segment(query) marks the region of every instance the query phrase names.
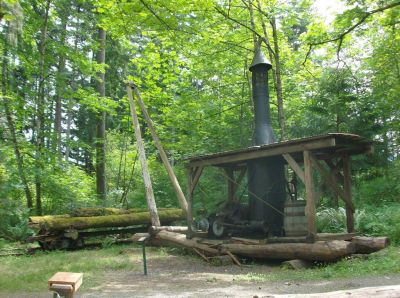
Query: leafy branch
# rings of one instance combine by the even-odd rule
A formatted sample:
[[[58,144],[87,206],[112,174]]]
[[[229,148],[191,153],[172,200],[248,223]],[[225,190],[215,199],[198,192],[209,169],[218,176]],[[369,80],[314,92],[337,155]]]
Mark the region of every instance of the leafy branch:
[[[332,38],[317,42],[311,43],[308,44],[309,48],[306,54],[306,56],[302,64],[304,65],[306,62],[308,58],[311,53],[312,49],[316,46],[333,42],[338,42],[337,54],[339,54],[340,50],[341,50],[344,38],[349,34],[356,29],[366,21],[369,17],[373,15],[395,7],[400,5],[400,1],[398,1],[389,4],[385,6],[369,11],[364,12],[363,15],[358,22],[357,22],[353,25],[337,36]]]

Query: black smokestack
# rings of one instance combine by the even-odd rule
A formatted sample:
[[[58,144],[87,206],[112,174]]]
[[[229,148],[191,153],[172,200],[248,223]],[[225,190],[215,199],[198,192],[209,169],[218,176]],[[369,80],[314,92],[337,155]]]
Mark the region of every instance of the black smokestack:
[[[272,67],[271,63],[266,58],[259,48],[258,48],[249,69],[252,73],[252,94],[254,106],[255,120],[254,143],[257,145],[270,144],[275,142],[275,137],[272,129],[270,116],[269,97],[268,76],[268,72]]]
[[[248,163],[249,195],[250,220],[255,221],[264,221],[268,226],[272,235],[280,235],[282,231],[283,221],[283,207],[286,196],[285,189],[285,185],[284,166],[280,158],[273,157],[253,160]],[[255,119],[254,142],[255,145],[262,145],[274,143],[275,139],[271,123],[269,99],[268,76],[268,72],[272,67],[271,63],[267,60],[259,48],[257,48],[249,70],[252,72],[252,94],[254,106]]]

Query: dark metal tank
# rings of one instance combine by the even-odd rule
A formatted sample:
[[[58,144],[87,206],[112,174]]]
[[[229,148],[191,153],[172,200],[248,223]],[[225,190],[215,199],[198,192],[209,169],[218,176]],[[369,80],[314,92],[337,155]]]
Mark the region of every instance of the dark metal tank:
[[[270,234],[279,236],[282,232],[284,204],[286,196],[284,166],[280,158],[264,158],[248,161],[249,199],[250,221],[263,221],[267,224]],[[254,139],[254,145],[260,145],[271,144],[275,142],[275,138],[271,123],[270,114],[268,78],[268,71],[272,68],[271,64],[262,53],[260,49],[256,49],[255,55],[249,69],[252,73],[252,95],[254,106],[255,122]]]

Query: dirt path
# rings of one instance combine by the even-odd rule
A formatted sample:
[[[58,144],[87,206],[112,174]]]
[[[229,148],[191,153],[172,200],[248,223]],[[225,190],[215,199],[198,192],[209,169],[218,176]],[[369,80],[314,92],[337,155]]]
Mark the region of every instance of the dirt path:
[[[400,284],[400,275],[390,276],[354,278],[350,280],[332,280],[295,282],[287,281],[246,281],[242,277],[250,273],[260,273],[264,274],[278,270],[278,266],[269,264],[259,266],[245,265],[241,268],[235,265],[217,266],[210,265],[200,260],[181,258],[174,256],[163,259],[153,259],[149,261],[149,276],[144,276],[142,272],[133,272],[121,273],[109,277],[106,284],[92,289],[88,292],[82,293],[81,297],[208,297],[271,297],[275,294],[296,294],[315,293],[367,287]]]
[[[244,265],[240,267],[232,264],[217,266],[207,263],[200,259],[192,256],[184,257],[168,254],[164,256],[150,252],[148,262],[148,276],[143,275],[141,260],[137,261],[132,271],[109,271],[101,273],[102,279],[101,285],[80,290],[75,297],[83,297],[87,298],[102,297],[203,297],[211,298],[218,297],[272,297],[279,295],[315,293],[388,285],[400,285],[400,275],[355,278],[351,279],[326,279],[318,281],[300,281],[294,282],[290,280],[274,281],[251,281],[247,276],[252,275],[273,273],[281,270],[278,263]],[[21,298],[29,298],[50,297],[49,292],[45,293],[29,293],[0,294],[0,297]],[[125,253],[132,253],[128,249]]]

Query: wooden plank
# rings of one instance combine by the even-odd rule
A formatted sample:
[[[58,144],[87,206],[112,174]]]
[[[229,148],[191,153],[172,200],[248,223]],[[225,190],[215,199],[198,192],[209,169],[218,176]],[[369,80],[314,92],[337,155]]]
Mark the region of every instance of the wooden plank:
[[[329,186],[331,186],[334,191],[340,196],[345,203],[349,205],[352,210],[354,210],[354,205],[350,202],[346,196],[344,191],[340,188],[336,180],[321,164],[316,158],[311,155],[311,158],[310,156],[312,162],[316,167],[321,175]]]
[[[339,164],[337,164],[335,165],[332,160],[328,159],[329,160],[325,160],[325,162],[329,167],[332,171],[338,180],[338,181],[342,182],[344,181],[344,177],[343,176],[340,172],[340,169]]]
[[[241,266],[241,263],[240,262],[235,255],[234,255],[228,250],[226,250],[227,255],[229,256],[236,265]]]
[[[152,185],[150,176],[147,164],[145,151],[140,129],[140,127],[133,99],[132,90],[131,86],[128,83],[127,89],[128,97],[130,105],[131,114],[134,130],[136,141],[137,149],[138,147],[139,158],[141,165],[144,183],[145,187],[145,191],[147,203],[151,217],[152,225],[156,226],[160,226],[160,222],[158,214],[155,200]]]
[[[304,171],[306,198],[306,207],[305,209],[307,218],[308,232],[310,238],[314,237],[316,233],[316,215],[315,198],[313,178],[312,171],[311,152],[307,150],[303,151],[304,161]]]
[[[260,244],[263,242],[259,239],[252,239],[237,237],[232,237],[230,238],[233,242],[237,242],[245,244]]]
[[[193,247],[193,250],[201,257],[207,262],[208,262],[210,261],[208,257],[207,257],[197,249],[198,248]]]
[[[83,279],[83,273],[62,272],[57,272],[48,280],[48,284],[50,288],[53,284],[67,285],[71,285],[73,288],[74,293],[78,290],[82,283]]]
[[[234,201],[234,184],[235,186],[234,174],[233,170],[230,166],[229,168],[224,168],[225,173],[228,179],[227,180],[228,189],[227,190],[227,196],[228,201]]]
[[[146,122],[150,131],[155,145],[159,152],[162,161],[165,167],[171,182],[174,188],[179,204],[182,209],[186,214],[188,208],[186,198],[183,192],[175,174],[160,140],[157,134],[152,120],[149,115],[146,107],[143,101],[140,93],[137,87],[133,83],[129,83],[134,92],[138,100],[139,106],[140,106]]]
[[[318,233],[316,236],[316,240],[318,241],[322,241],[341,240],[349,241],[358,234],[354,233]]]
[[[282,154],[282,155],[289,165],[300,179],[303,183],[304,185],[305,183],[305,181],[304,172],[298,164],[293,158],[290,154],[284,153],[286,154]]]
[[[354,232],[354,218],[353,214],[355,210],[354,206],[352,202],[351,185],[351,173],[349,156],[348,155],[344,155],[342,161],[343,159],[343,164],[344,186],[344,192],[346,200],[346,215],[347,231],[350,233]]]
[[[191,161],[188,165],[193,167],[196,166],[217,165],[221,164],[238,162],[243,161],[265,157],[279,155],[287,153],[292,153],[318,149],[324,148],[335,147],[335,137],[330,137],[325,139],[319,140],[310,141],[306,143],[296,144],[291,144],[269,148],[265,149],[266,150],[261,149],[258,151],[252,151],[232,154],[223,156],[211,157],[206,157],[203,159]]]
[[[243,179],[244,178],[247,171],[247,167],[243,168],[240,171],[239,177],[236,180],[236,182],[234,186],[235,187],[234,191],[236,192],[237,189],[241,183]]]
[[[197,185],[198,182],[201,176],[202,172],[204,168],[205,167],[196,167],[194,171],[194,175],[190,189],[191,194],[193,195],[194,190]]]

